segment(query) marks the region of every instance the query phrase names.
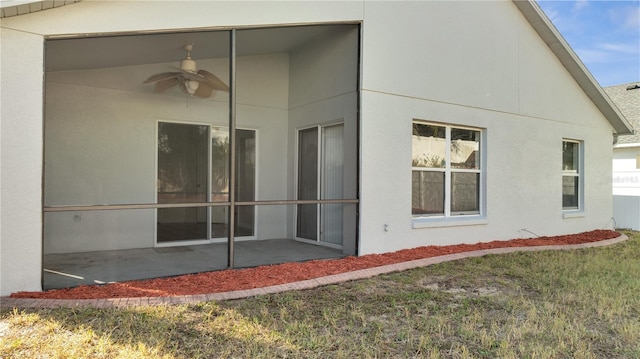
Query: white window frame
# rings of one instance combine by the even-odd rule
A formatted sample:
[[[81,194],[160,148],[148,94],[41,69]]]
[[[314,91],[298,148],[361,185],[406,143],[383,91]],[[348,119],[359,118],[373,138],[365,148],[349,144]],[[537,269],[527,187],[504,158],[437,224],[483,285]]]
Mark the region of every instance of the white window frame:
[[[438,227],[484,224],[488,223],[486,216],[486,205],[485,201],[486,195],[486,131],[485,129],[461,125],[433,122],[413,119],[412,124],[416,124],[445,127],[445,168],[439,168],[417,167],[412,166],[412,174],[414,171],[435,172],[445,172],[444,195],[444,214],[412,214],[413,228]],[[479,148],[480,152],[478,169],[466,169],[452,168],[451,163],[451,129],[458,129],[476,131],[480,132],[480,141]],[[477,173],[479,178],[478,199],[478,210],[471,212],[451,212],[451,206],[452,192],[451,187],[452,173]]]
[[[561,183],[563,182],[565,177],[577,177],[578,188],[576,192],[578,197],[577,208],[565,208],[563,202],[562,204],[563,218],[582,217],[584,213],[584,141],[577,140],[573,139],[563,138],[562,143],[561,151],[563,151],[564,143],[567,142],[577,144],[578,146],[577,156],[578,156],[577,162],[578,170],[564,170],[564,159],[562,159],[562,179]]]

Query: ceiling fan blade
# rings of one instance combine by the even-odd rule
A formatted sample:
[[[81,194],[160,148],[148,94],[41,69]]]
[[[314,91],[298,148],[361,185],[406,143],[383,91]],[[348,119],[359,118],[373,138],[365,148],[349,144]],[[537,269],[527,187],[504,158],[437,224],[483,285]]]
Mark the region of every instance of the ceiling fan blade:
[[[175,78],[171,78],[164,80],[157,81],[155,85],[155,91],[158,93],[162,93],[179,83],[178,79],[174,77]]]
[[[161,73],[154,75],[151,76],[146,80],[142,83],[149,83],[168,79],[173,78],[178,76],[180,74],[177,72],[164,72],[166,73]]]
[[[198,88],[197,89],[194,93],[193,95],[199,97],[203,98],[207,98],[211,96],[213,91],[213,88],[206,82],[199,82]]]
[[[200,69],[197,73],[206,79],[207,82],[213,89],[226,92],[229,92],[229,87],[219,78],[215,75],[205,70]]]

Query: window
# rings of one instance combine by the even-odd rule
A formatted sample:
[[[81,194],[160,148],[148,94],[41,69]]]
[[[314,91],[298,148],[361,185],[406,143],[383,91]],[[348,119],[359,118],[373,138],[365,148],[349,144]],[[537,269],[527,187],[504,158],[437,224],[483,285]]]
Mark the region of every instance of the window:
[[[582,183],[581,178],[582,167],[581,162],[581,145],[579,141],[565,140],[563,142],[563,156],[562,179],[562,200],[563,210],[577,210],[581,208],[580,204],[581,200]]]
[[[481,131],[477,129],[462,128],[445,125],[413,122],[412,149],[412,215],[416,217],[433,216],[440,216],[447,217],[465,215],[480,215],[481,202],[480,193],[481,185]]]

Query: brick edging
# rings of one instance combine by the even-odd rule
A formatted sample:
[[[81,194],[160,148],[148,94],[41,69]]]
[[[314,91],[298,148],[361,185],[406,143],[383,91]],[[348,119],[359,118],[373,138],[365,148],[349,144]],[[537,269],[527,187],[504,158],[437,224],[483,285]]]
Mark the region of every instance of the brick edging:
[[[115,308],[151,305],[172,305],[203,302],[208,301],[220,301],[245,298],[259,295],[279,293],[288,291],[310,289],[322,286],[341,283],[354,280],[370,278],[375,276],[427,266],[439,263],[474,257],[479,257],[491,254],[500,254],[529,251],[562,250],[569,250],[605,246],[615,244],[627,240],[628,236],[622,234],[615,238],[594,242],[571,245],[558,245],[519,247],[510,247],[480,250],[439,256],[391,264],[321,277],[301,281],[258,288],[217,293],[162,297],[105,298],[101,299],[44,299],[0,297],[0,308],[38,308],[79,307],[86,306],[98,308]]]

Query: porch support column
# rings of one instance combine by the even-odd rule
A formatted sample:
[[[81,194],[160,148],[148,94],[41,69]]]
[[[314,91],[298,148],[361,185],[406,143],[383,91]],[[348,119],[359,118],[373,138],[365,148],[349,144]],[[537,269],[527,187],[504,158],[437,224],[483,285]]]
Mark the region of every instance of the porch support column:
[[[235,84],[236,80],[236,29],[230,30],[230,47],[229,70],[229,151],[229,198],[228,229],[228,266],[230,269],[234,268],[234,250],[236,197],[235,199],[236,187],[236,160],[236,150],[235,146],[236,138],[236,88]]]

